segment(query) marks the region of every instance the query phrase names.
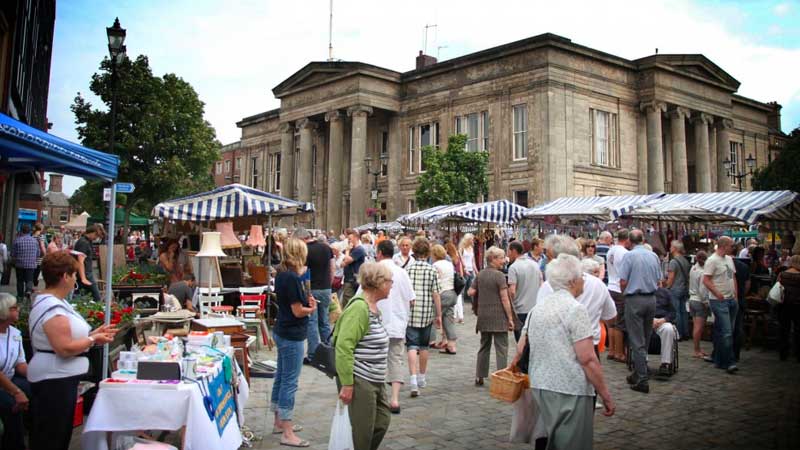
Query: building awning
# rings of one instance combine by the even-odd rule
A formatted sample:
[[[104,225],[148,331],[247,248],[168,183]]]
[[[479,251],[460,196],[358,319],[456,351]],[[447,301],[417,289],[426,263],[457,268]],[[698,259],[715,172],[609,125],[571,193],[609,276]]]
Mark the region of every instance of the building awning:
[[[97,178],[109,181],[116,179],[119,165],[119,156],[104,153],[76,144],[29,126],[6,115],[0,113],[0,167],[12,172],[27,171],[45,171],[77,176],[84,178]]]

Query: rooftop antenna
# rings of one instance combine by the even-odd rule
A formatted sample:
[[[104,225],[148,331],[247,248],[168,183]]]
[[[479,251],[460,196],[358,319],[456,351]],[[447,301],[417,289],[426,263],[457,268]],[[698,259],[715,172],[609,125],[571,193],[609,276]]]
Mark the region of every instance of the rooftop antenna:
[[[426,24],[424,28],[423,41],[423,53],[427,55],[427,44],[428,30],[431,28],[435,28],[439,25],[434,24],[432,25]]]
[[[330,0],[329,3],[329,55],[328,60],[329,62],[334,60],[333,58],[332,35],[333,12],[333,0]]]
[[[658,48],[655,48],[655,54],[658,54]]]
[[[438,46],[437,49],[437,57],[436,55],[437,60],[439,60],[440,52],[441,49],[444,49],[449,47],[445,45],[442,46]]]

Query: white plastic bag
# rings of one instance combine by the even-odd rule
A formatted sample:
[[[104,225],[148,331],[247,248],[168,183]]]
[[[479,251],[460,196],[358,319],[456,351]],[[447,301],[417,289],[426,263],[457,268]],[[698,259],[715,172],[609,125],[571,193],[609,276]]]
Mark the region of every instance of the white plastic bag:
[[[524,389],[519,399],[513,403],[513,413],[511,421],[511,427],[509,439],[511,443],[532,443],[534,440],[534,430],[536,422],[538,418],[538,412],[533,398],[531,389]]]
[[[347,405],[342,405],[341,399],[339,400],[333,417],[328,447],[328,450],[353,450],[352,428],[351,428]]]
[[[768,294],[767,298],[770,303],[775,304],[779,304],[783,303],[784,297],[784,289],[781,283],[778,281],[773,285]]]

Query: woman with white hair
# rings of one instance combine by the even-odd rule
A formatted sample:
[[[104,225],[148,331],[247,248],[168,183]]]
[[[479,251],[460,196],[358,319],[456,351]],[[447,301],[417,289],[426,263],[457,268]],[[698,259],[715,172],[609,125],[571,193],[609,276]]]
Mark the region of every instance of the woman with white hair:
[[[28,409],[30,392],[30,386],[27,380],[27,365],[22,342],[21,332],[12,325],[19,319],[19,312],[16,298],[9,293],[0,293],[0,418],[6,428],[0,439],[0,448],[14,450],[25,448],[22,417],[22,413]]]
[[[518,343],[517,354],[508,368],[516,366],[527,342],[530,343],[529,373],[533,374],[531,378],[531,386],[538,409],[543,432],[548,436],[548,448],[563,449],[591,449],[593,440],[593,416],[595,389],[603,401],[604,415],[613,416],[615,405],[604,379],[603,372],[593,348],[593,329],[586,308],[575,300],[582,293],[584,283],[580,261],[573,255],[561,254],[547,265],[547,278],[554,292],[538,299],[535,307],[531,310]]]

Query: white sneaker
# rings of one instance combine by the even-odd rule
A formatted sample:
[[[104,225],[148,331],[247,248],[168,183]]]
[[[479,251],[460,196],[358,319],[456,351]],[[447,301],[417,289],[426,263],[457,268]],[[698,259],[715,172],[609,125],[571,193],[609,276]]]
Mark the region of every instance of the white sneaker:
[[[420,388],[425,388],[427,384],[426,381],[427,380],[423,377],[419,377],[418,375],[418,380],[417,380],[419,389]]]
[[[412,383],[414,382],[410,383],[410,390],[411,388],[410,396],[413,397],[418,397],[419,393],[419,387],[417,383]]]

